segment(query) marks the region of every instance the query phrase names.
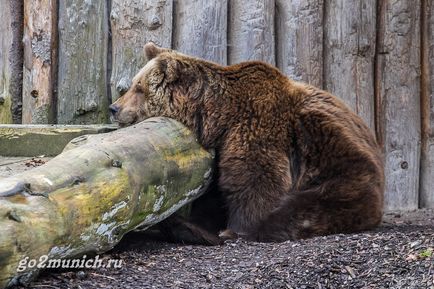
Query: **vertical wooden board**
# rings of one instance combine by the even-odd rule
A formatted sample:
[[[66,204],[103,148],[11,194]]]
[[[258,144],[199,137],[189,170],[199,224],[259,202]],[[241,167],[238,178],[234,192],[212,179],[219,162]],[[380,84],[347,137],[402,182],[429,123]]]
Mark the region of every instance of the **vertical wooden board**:
[[[108,112],[107,77],[106,73],[107,69],[108,19],[107,1],[89,0],[79,0],[75,1],[59,0],[59,57],[58,80],[57,119],[58,124],[82,124],[105,123],[108,119]]]
[[[35,0],[33,1],[24,1],[24,33],[23,37],[24,49],[23,80],[23,113],[22,120],[24,124],[33,123],[38,123],[45,124],[54,122],[54,101],[53,86],[55,79],[56,66],[57,38],[57,0]]]
[[[190,55],[202,58],[225,65],[227,64],[227,20],[228,4],[227,0],[212,1],[194,0],[184,1],[186,0],[175,0],[174,27],[174,49]]]
[[[306,82],[318,87],[323,87],[323,25],[323,0],[276,0],[277,34],[277,66],[286,74],[293,79]]]
[[[275,14],[275,4],[274,0],[254,0],[250,1],[234,0],[230,0],[229,12],[228,43],[228,57],[229,64],[234,64],[242,61],[251,60],[260,60],[275,65],[275,30],[274,26]]]
[[[122,95],[129,87],[132,79],[135,75],[145,63],[143,47],[147,42],[151,41],[160,46],[171,48],[172,44],[172,21],[173,5],[172,0],[112,0],[110,19],[112,35],[112,74],[110,84],[112,101],[114,101]]]
[[[22,95],[22,42],[23,4],[21,1],[8,0],[6,1],[0,1],[0,63],[0,123],[21,123]]]
[[[422,141],[421,164],[420,207],[434,208],[434,3],[429,0],[422,0],[422,38],[422,80],[421,84],[422,96],[421,110],[422,118]]]
[[[420,117],[420,14],[420,1],[404,0],[398,1],[386,0],[381,2],[380,9],[380,33],[378,45],[376,91],[380,106],[379,119],[379,137],[384,146],[386,160],[385,165],[386,182],[385,203],[386,210],[393,210],[397,209],[406,210],[414,209],[418,207],[420,159],[421,124]]]
[[[376,0],[357,1],[337,0],[330,0],[325,2],[324,53],[324,79],[325,89],[340,97],[356,112],[361,116],[372,129],[374,129],[374,67],[375,51],[376,29]]]
[[[0,123],[12,123],[12,114],[11,110],[12,102],[12,97],[10,92],[11,76],[10,58],[11,46],[13,36],[11,24],[12,19],[10,5],[9,1],[0,1],[0,16],[2,20],[0,23],[0,35],[3,37],[0,37]]]

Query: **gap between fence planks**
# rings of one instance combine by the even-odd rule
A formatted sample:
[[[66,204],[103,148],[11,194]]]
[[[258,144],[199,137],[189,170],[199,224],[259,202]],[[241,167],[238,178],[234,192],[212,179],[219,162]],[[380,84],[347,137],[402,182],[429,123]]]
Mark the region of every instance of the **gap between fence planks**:
[[[422,41],[422,52],[421,61],[422,65],[421,84],[421,90],[422,96],[421,100],[422,130],[421,172],[420,198],[419,205],[422,207],[427,207],[434,208],[434,4],[429,0],[422,0],[422,25],[421,29]]]

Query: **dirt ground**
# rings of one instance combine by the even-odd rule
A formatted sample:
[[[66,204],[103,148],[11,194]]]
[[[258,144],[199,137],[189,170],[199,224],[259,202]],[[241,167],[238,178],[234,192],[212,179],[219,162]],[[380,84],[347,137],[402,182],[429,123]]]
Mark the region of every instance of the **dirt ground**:
[[[147,239],[140,233],[129,233],[114,250],[101,256],[104,260],[113,259],[123,260],[120,269],[106,268],[57,272],[45,272],[29,288],[186,288],[348,288],[434,288],[434,210],[421,210],[404,214],[387,214],[382,226],[374,231],[348,235],[336,235],[292,242],[269,244],[241,241],[228,241],[222,246],[211,247],[171,244]]]
[[[105,264],[112,258],[121,262],[120,268],[103,268],[79,270],[46,271],[27,288],[199,288],[362,288],[434,288],[434,210],[419,210],[414,212],[386,214],[383,224],[377,230],[356,234],[327,236],[305,240],[271,244],[248,242],[242,240],[228,241],[223,245],[214,247],[184,245],[167,243],[150,238],[142,233],[133,232],[125,236],[122,242],[111,251],[101,256]],[[6,167],[0,164],[0,178],[6,172],[17,172],[16,168],[1,171]]]

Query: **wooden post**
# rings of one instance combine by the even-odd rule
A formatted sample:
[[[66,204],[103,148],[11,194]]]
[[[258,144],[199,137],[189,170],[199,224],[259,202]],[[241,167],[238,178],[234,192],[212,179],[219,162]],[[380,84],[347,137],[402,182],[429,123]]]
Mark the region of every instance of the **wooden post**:
[[[418,208],[419,187],[420,149],[421,134],[420,129],[421,125],[420,116],[420,18],[420,1],[404,0],[400,1],[387,0],[380,1],[379,28],[376,69],[376,96],[378,104],[377,110],[378,134],[380,141],[384,146],[386,160],[385,165],[386,185],[385,204],[386,210],[409,210]]]
[[[6,1],[0,1],[0,63],[0,123],[21,123],[22,95],[22,52],[22,41],[23,31],[22,27],[23,19],[23,3],[20,1],[8,0]]]
[[[24,1],[24,37],[23,35],[24,49],[23,82],[23,113],[22,120],[24,124],[33,123],[38,123],[42,124],[53,123],[55,119],[54,95],[53,92],[57,62],[57,0],[33,0],[31,1]]]
[[[428,0],[422,0],[422,22],[421,32],[422,38],[422,62],[422,70],[421,89],[422,95],[421,100],[422,128],[422,138],[421,167],[420,206],[425,207],[434,208],[434,4]]]
[[[174,49],[184,53],[216,62],[223,65],[227,65],[227,16],[228,0],[214,1],[193,0],[189,1],[181,1],[175,0],[174,27]]]
[[[376,0],[357,1],[335,0],[325,1],[324,62],[324,77],[325,89],[340,97],[357,113],[361,116],[372,129],[375,129],[374,120],[374,67],[375,51],[376,29]]]
[[[58,81],[57,120],[58,124],[89,124],[106,123],[108,119],[108,108],[109,102],[107,92],[107,74],[108,22],[107,1],[90,0],[82,0],[74,1],[60,0],[59,5],[59,58]]]
[[[293,79],[306,82],[318,87],[323,87],[323,0],[308,0],[310,1],[298,0],[291,1],[285,0],[276,0],[277,34],[277,66],[286,74]]]
[[[228,52],[229,64],[234,64],[242,61],[251,60],[260,60],[275,65],[275,33],[274,29],[275,11],[275,5],[274,0],[256,0],[252,1],[232,0],[230,3],[229,15],[228,48]]]
[[[110,84],[112,101],[114,101],[127,91],[134,76],[145,63],[143,47],[147,42],[151,41],[160,46],[170,48],[172,45],[172,19],[173,7],[172,0],[137,0],[133,1],[127,0],[112,0],[112,4],[110,18],[112,37],[112,74]]]

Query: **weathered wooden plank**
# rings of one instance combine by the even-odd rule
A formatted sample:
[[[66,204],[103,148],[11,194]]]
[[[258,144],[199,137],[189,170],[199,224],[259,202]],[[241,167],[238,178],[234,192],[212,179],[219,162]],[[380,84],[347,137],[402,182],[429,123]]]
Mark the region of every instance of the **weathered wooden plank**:
[[[229,64],[232,64],[248,60],[260,60],[275,65],[275,31],[274,27],[275,11],[275,4],[274,0],[255,0],[249,1],[235,0],[231,0],[229,10],[228,45],[228,57]]]
[[[59,0],[59,58],[58,81],[57,122],[63,124],[105,123],[108,119],[108,115],[107,74],[108,17],[107,2],[95,0],[81,0],[75,1]]]
[[[174,41],[173,45],[175,49],[184,53],[219,63],[225,65],[227,62],[227,22],[228,0],[214,1],[193,0],[187,1],[179,1],[175,0],[174,27]]]
[[[23,81],[23,114],[22,119],[23,123],[53,123],[55,118],[54,113],[54,102],[53,85],[55,81],[57,44],[57,1],[53,0],[37,0],[33,1],[24,1],[24,34],[23,38],[24,48]]]
[[[82,135],[103,133],[115,130],[117,128],[112,125],[0,125],[0,156],[23,156],[30,157],[42,155],[49,156],[54,156],[62,152],[67,143],[73,139]]]
[[[385,166],[386,183],[385,206],[388,210],[399,209],[403,210],[418,208],[420,155],[421,128],[420,113],[420,8],[421,1],[402,0],[402,1],[385,0],[380,2],[379,16],[380,33],[376,69],[376,95],[378,102],[379,139],[384,145],[386,161]]]
[[[325,1],[324,56],[324,77],[325,89],[340,97],[356,112],[362,117],[371,128],[374,128],[374,67],[375,51],[376,29],[376,0],[357,1],[335,0]]]
[[[422,80],[421,84],[422,100],[421,106],[422,122],[422,140],[421,163],[420,207],[425,207],[434,208],[434,2],[427,0],[422,0],[422,38],[422,62]]]
[[[6,1],[0,1],[0,63],[0,123],[21,123],[22,95],[22,52],[22,41],[23,31],[22,27],[23,19],[23,3],[20,1],[8,0]]]
[[[276,0],[277,34],[277,66],[286,74],[293,79],[306,82],[319,87],[323,87],[323,0],[295,0],[291,1],[283,0]]]
[[[151,41],[161,46],[170,48],[172,45],[172,21],[173,5],[172,0],[112,0],[112,5],[110,17],[112,36],[112,74],[110,84],[112,101],[114,101],[127,91],[134,76],[145,63],[143,48],[144,44]]]

